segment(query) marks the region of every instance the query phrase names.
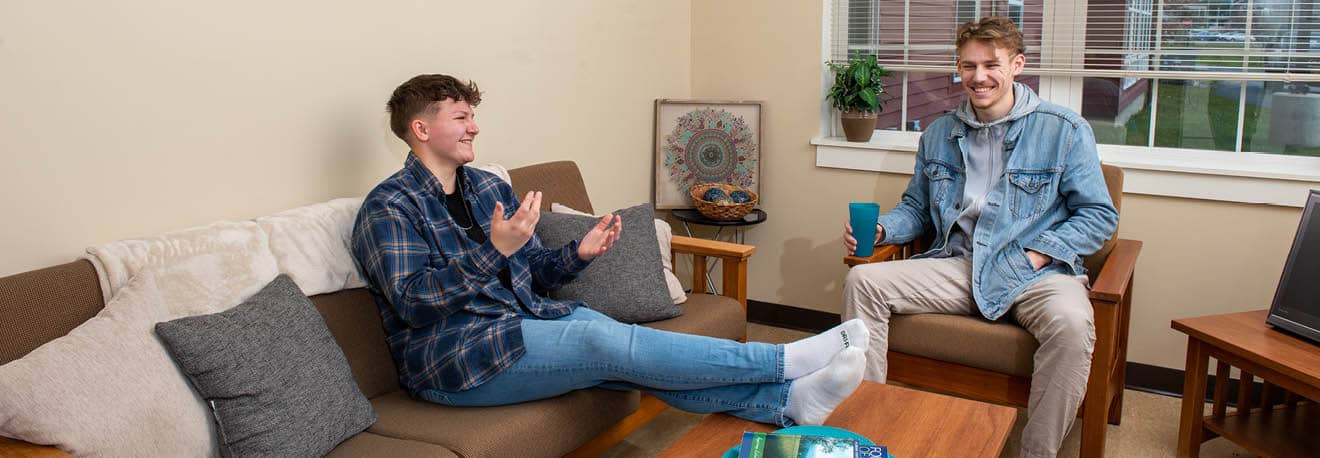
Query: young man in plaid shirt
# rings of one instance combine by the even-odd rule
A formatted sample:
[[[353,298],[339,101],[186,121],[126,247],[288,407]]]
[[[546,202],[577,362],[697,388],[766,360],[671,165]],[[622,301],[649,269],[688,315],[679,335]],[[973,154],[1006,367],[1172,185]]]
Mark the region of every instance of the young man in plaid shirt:
[[[492,174],[464,166],[474,160],[473,141],[479,132],[472,109],[482,100],[476,85],[445,75],[420,75],[397,87],[388,103],[392,130],[412,148],[403,168],[369,192],[358,215],[353,235],[353,253],[381,312],[387,337],[403,386],[416,398],[453,406],[488,406],[532,401],[590,387],[645,391],[673,406],[697,413],[724,412],[754,421],[781,425],[819,424],[861,383],[868,333],[861,321],[851,321],[824,333],[789,344],[746,343],[663,331],[617,322],[579,302],[556,300],[536,294],[572,281],[592,260],[608,251],[621,234],[621,219],[608,215],[580,239],[561,247],[544,247],[533,232],[540,215],[541,193],[529,192],[520,203],[509,185]]]

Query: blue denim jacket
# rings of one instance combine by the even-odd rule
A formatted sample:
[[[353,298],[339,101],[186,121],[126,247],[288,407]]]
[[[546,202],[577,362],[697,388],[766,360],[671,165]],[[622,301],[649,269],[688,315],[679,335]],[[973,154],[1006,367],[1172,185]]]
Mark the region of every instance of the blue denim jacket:
[[[986,197],[986,205],[972,233],[972,295],[984,317],[997,319],[1007,312],[1011,304],[1032,282],[1048,274],[1084,275],[1083,257],[1097,251],[1116,228],[1118,216],[1107,192],[1091,128],[1084,119],[1067,108],[1043,101],[1034,112],[1012,122],[1003,139],[1007,158],[1004,174]],[[936,234],[930,250],[915,257],[930,257],[940,253],[959,214],[965,180],[963,157],[969,127],[950,112],[934,121],[921,137],[912,178],[898,206],[878,218],[884,229],[884,244],[899,244],[918,238],[932,228]],[[1035,271],[1024,251],[1030,249],[1052,257],[1054,261]]]

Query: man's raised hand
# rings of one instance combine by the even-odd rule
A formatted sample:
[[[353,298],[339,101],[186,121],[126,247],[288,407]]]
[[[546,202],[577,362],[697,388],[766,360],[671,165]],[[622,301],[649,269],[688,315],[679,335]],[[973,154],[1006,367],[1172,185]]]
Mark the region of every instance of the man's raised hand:
[[[585,261],[589,261],[605,253],[619,238],[622,228],[622,218],[616,215],[610,214],[603,217],[582,239],[578,246],[578,257]]]
[[[540,216],[542,193],[537,191],[528,192],[522,201],[518,210],[508,219],[504,218],[505,210],[501,202],[496,201],[490,224],[490,241],[497,250],[506,257],[511,256],[523,247],[531,238]]]

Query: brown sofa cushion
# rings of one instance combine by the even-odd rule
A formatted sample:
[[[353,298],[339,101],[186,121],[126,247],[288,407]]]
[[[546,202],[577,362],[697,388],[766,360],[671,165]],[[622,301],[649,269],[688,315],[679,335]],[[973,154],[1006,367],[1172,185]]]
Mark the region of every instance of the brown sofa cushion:
[[[408,458],[431,458],[458,457],[453,452],[441,446],[410,440],[393,438],[366,432],[362,432],[342,442],[325,457],[330,458],[373,457]]]
[[[66,334],[98,313],[103,307],[102,294],[94,267],[89,261],[82,260],[0,278],[0,337],[0,365],[20,358],[41,345]]]
[[[551,203],[559,203],[583,212],[594,213],[580,171],[573,161],[555,161],[521,167],[509,170],[510,176],[516,197],[521,200],[529,191],[539,191],[543,192],[542,210],[549,212]]]
[[[378,308],[366,288],[356,288],[337,292],[312,296],[312,300],[349,363],[353,376],[364,395],[371,398],[400,389],[396,367],[389,352]]]
[[[728,297],[706,294],[688,294],[688,300],[682,305],[683,314],[674,318],[641,324],[656,329],[735,340],[746,338],[745,311],[739,302]]]
[[[1005,318],[999,321],[990,321],[980,317],[933,314],[892,315],[889,334],[890,350],[1019,376],[1030,376],[1033,368],[1033,356],[1038,346],[1037,340],[1024,329]]]
[[[640,397],[636,392],[620,392],[597,389],[575,391],[558,397],[514,405],[470,408],[444,406],[410,399],[403,391],[397,391],[371,400],[380,419],[367,431],[380,435],[432,443],[451,449],[461,456],[480,457],[525,456],[529,447],[534,447],[537,456],[560,456],[577,448],[636,410]]]

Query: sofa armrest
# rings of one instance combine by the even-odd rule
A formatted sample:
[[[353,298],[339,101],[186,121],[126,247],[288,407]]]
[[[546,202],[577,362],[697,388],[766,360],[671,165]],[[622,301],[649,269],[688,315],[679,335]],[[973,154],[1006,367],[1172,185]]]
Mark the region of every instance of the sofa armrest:
[[[675,235],[672,239],[672,250],[676,253],[689,254],[735,259],[747,259],[756,251],[754,246]]]
[[[0,437],[0,456],[6,457],[25,458],[71,458],[71,455],[54,447],[49,446],[37,445],[5,437]]]
[[[756,251],[754,246],[682,236],[673,236],[671,247],[674,254],[691,254],[693,258],[693,293],[705,293],[705,282],[701,280],[706,276],[706,257],[721,258],[723,286],[723,295],[735,299],[746,308],[747,304],[747,260]]]

